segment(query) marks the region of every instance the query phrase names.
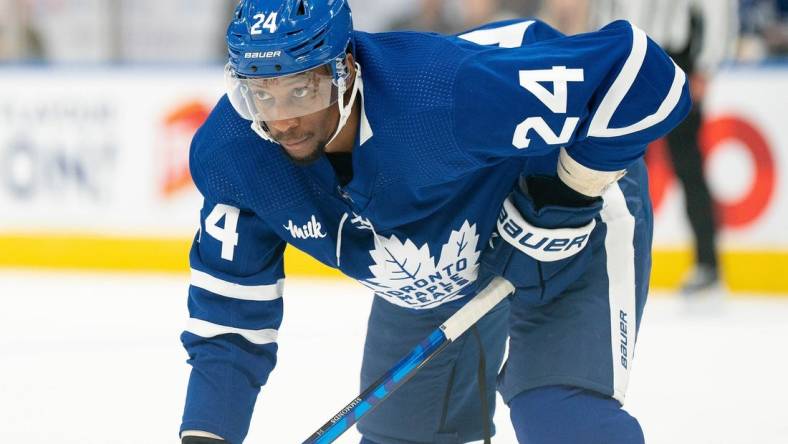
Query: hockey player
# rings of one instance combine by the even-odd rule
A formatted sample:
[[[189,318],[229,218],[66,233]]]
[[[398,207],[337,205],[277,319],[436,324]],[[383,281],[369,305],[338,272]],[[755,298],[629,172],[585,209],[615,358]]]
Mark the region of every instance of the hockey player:
[[[690,109],[685,75],[643,32],[626,22],[615,22],[597,32],[567,38],[538,20],[516,20],[491,24],[456,36],[421,33],[355,33],[346,0],[241,0],[227,34],[230,58],[225,71],[228,89],[194,139],[190,155],[191,173],[205,200],[191,253],[190,320],[182,338],[192,369],[181,430],[184,443],[242,442],[248,430],[257,394],[275,365],[277,330],[282,320],[283,250],[288,243],[356,279],[374,291],[362,366],[361,387],[368,386],[497,274],[509,279],[517,289],[509,302],[494,309],[357,425],[365,444],[460,443],[490,438],[496,381],[508,335],[509,357],[496,384],[508,404],[520,443],[642,443],[639,422],[621,409],[649,278],[652,217],[642,156],[647,143],[668,132]]]

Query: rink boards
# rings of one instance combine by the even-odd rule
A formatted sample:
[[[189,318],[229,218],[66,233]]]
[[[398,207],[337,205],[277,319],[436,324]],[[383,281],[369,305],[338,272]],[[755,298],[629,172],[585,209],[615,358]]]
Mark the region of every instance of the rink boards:
[[[0,76],[0,266],[184,272],[187,268],[187,253],[201,201],[190,180],[188,169],[188,142],[223,91],[221,67],[197,66],[185,68],[150,67],[144,68],[103,67],[85,68],[3,67]],[[788,235],[784,227],[788,216],[788,187],[784,177],[788,169],[788,130],[785,126],[781,98],[788,97],[788,65],[771,65],[732,68],[724,71],[710,86],[702,137],[707,173],[720,215],[722,258],[727,286],[736,291],[788,292]],[[669,289],[678,283],[691,262],[688,228],[683,215],[683,198],[662,148],[657,143],[649,152],[652,195],[656,210],[653,285]],[[288,275],[338,276],[337,272],[312,261],[299,252],[289,252],[286,261]]]

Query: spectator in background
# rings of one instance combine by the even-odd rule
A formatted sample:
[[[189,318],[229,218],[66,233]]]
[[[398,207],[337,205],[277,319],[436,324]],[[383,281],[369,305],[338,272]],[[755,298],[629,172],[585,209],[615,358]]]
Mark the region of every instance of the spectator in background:
[[[454,31],[455,27],[447,17],[444,8],[444,0],[421,0],[417,8],[413,13],[393,22],[389,25],[391,29],[398,30],[402,29],[424,31],[430,31],[442,33],[449,33]]]
[[[503,9],[513,12],[519,17],[532,17],[536,16],[541,7],[542,0],[500,0],[500,3]]]
[[[402,29],[437,32],[447,34],[459,32],[489,22],[516,17],[516,13],[504,9],[499,0],[462,0],[458,1],[440,0],[421,0],[416,12],[390,24],[390,29]]]
[[[136,62],[218,62],[226,57],[223,37],[227,24],[227,12],[237,4],[236,0],[0,0],[0,58],[34,58],[57,62],[102,62],[113,61]],[[173,16],[178,16],[178,26],[172,27]]]
[[[70,62],[77,61],[172,62],[208,62],[223,59],[226,50],[222,36],[227,24],[225,20],[236,6],[236,0],[0,0],[0,60],[15,60],[38,59]],[[495,19],[536,15],[540,0],[352,0],[358,29],[376,32],[391,28],[400,29],[405,28],[449,32],[459,31],[471,26]],[[163,18],[172,16],[173,10],[181,15],[179,29],[172,28]],[[392,25],[393,15],[400,18]],[[38,17],[35,22],[29,20],[33,16]],[[160,41],[167,41],[168,45],[161,45]],[[216,44],[205,43],[215,40]]]
[[[16,2],[8,0],[0,0],[0,60],[6,60],[18,58],[22,48],[22,37],[23,33],[20,28],[19,11]]]
[[[588,30],[589,25],[588,0],[543,0],[538,14],[540,18],[565,34],[570,35],[584,32]]]
[[[114,51],[117,45],[117,37],[115,33],[118,28],[112,21],[114,4],[105,0],[26,0],[30,9],[30,27],[41,43],[41,58],[52,62],[102,62],[113,59]]]
[[[416,11],[420,6],[421,0],[349,0],[353,13],[354,28],[369,32],[382,32],[390,29],[392,22],[396,20],[402,20],[402,17],[406,17],[414,16]]]
[[[771,56],[778,57],[788,56],[788,0],[741,0],[740,10],[742,39],[738,54],[742,59],[749,60],[760,59]]]
[[[703,164],[698,141],[698,135],[702,121],[702,105],[707,83],[722,61],[733,54],[738,33],[738,6],[736,0],[589,0],[589,11],[592,15],[590,26],[596,28],[616,19],[627,19],[641,28],[663,47],[683,70],[687,73],[695,106],[689,115],[666,139],[675,172],[683,187],[686,205],[686,211],[695,240],[695,265],[683,282],[681,292],[685,295],[697,294],[703,290],[714,288],[719,282],[718,254],[716,244],[716,226],[713,204],[703,170]]]
[[[21,60],[35,57],[40,55],[40,44],[35,34],[29,26],[30,6],[29,1],[17,0],[0,0],[0,61]]]
[[[226,0],[120,0],[121,8],[121,19],[123,34],[121,50],[121,59],[134,62],[219,62],[227,55],[222,43],[228,23],[226,12],[236,5],[238,1]],[[173,26],[173,17],[178,17],[177,26]]]

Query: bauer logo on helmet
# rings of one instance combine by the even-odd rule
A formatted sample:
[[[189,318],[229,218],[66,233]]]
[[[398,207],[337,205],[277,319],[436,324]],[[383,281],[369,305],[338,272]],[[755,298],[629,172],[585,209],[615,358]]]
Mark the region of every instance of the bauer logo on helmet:
[[[248,59],[273,58],[282,56],[282,51],[267,51],[265,52],[246,52],[243,58]]]

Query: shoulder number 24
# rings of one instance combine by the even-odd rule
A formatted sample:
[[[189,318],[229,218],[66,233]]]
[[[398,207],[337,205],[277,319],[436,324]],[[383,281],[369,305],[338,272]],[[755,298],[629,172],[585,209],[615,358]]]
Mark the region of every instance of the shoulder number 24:
[[[519,70],[519,82],[521,86],[530,92],[549,108],[554,114],[567,114],[568,88],[568,82],[582,82],[584,78],[584,69],[568,69],[564,66],[554,66],[550,69],[526,70]],[[560,132],[556,134],[542,117],[534,116],[526,119],[516,127],[513,138],[513,145],[519,149],[527,148],[531,141],[527,134],[533,129],[547,144],[553,145],[564,144],[569,142],[580,120],[578,117],[567,117]],[[497,28],[478,30],[460,36],[460,38],[482,45],[498,45],[503,48],[516,48],[522,46],[526,30],[534,22],[521,22]],[[553,92],[551,92],[538,82],[549,82],[553,84]]]

